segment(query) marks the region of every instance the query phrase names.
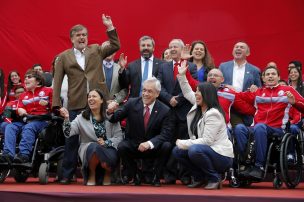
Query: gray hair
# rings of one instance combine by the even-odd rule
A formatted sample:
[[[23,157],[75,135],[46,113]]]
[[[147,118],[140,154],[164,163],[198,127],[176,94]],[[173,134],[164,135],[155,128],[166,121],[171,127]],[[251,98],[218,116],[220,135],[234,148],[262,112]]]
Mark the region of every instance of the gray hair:
[[[147,83],[154,83],[155,85],[155,90],[159,93],[161,90],[161,84],[159,80],[155,77],[151,77],[149,78],[143,82],[143,85]]]
[[[152,42],[153,47],[155,47],[155,42],[153,38],[149,36],[142,36],[139,40],[139,44],[140,46],[140,42],[150,39]]]
[[[169,44],[173,42],[174,41],[175,41],[180,44],[181,47],[183,48],[185,46],[183,41],[180,39],[172,39]]]
[[[76,32],[77,32],[85,29],[87,32],[87,28],[84,26],[80,24],[76,24],[78,25],[73,26],[70,31],[70,37],[71,39]]]

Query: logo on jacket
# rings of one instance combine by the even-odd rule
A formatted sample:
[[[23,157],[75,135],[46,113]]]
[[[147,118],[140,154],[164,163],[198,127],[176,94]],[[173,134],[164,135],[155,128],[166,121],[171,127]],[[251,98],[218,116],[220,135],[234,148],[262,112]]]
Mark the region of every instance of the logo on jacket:
[[[45,92],[44,91],[40,91],[39,94],[40,98],[41,97],[45,96]]]
[[[281,90],[278,92],[278,96],[282,96],[286,93],[282,90]]]

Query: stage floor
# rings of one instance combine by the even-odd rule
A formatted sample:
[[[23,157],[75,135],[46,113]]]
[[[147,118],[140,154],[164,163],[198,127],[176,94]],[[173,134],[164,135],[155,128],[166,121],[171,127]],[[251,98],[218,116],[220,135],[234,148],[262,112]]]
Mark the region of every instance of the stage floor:
[[[90,199],[90,201],[133,201],[144,200],[144,202],[157,201],[174,201],[175,202],[188,200],[192,202],[199,201],[242,201],[246,200],[246,202],[257,201],[269,201],[273,202],[278,201],[304,201],[304,183],[302,183],[295,189],[287,189],[284,184],[280,190],[273,189],[272,182],[255,183],[251,185],[250,188],[230,188],[226,180],[221,190],[205,190],[202,188],[196,188],[190,189],[180,184],[174,185],[162,185],[162,187],[153,187],[149,185],[136,186],[128,185],[96,186],[84,186],[81,179],[76,183],[68,185],[63,185],[53,182],[53,179],[49,179],[49,183],[46,185],[40,185],[37,178],[29,178],[26,183],[16,183],[13,178],[9,178],[2,184],[0,184],[0,201],[6,202],[19,201],[57,201],[82,201],[86,199]]]

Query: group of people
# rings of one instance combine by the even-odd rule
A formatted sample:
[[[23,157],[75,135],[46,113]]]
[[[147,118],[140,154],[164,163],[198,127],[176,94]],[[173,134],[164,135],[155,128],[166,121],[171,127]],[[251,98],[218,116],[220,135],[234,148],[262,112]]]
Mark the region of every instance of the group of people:
[[[235,152],[245,152],[249,131],[253,131],[256,147],[256,163],[241,173],[260,180],[263,176],[267,144],[267,136],[274,132],[283,135],[287,121],[292,120],[294,131],[300,130],[303,123],[301,119],[304,108],[303,88],[301,66],[299,62],[290,62],[289,81],[285,86],[279,84],[280,74],[274,63],[270,63],[262,73],[259,68],[246,61],[251,49],[246,42],[240,41],[235,44],[232,52],[233,60],[222,64],[216,68],[206,44],[202,41],[194,41],[191,46],[186,44],[180,39],[172,39],[163,55],[162,60],[154,57],[155,42],[151,36],[144,36],[139,39],[140,58],[128,64],[127,57],[121,53],[118,63],[114,62],[114,57],[120,46],[119,38],[110,16],[102,14],[102,21],[107,30],[108,40],[101,45],[96,44],[88,45],[88,29],[82,25],[74,25],[70,31],[70,37],[73,47],[57,55],[54,61],[53,80],[53,88],[45,87],[41,73],[37,70],[29,70],[25,75],[25,93],[21,94],[15,106],[18,116],[41,114],[56,112],[64,117],[63,130],[66,137],[61,184],[69,184],[73,182],[79,155],[85,185],[108,185],[116,181],[114,173],[122,167],[121,183],[126,184],[131,182],[136,185],[147,183],[161,187],[161,178],[165,184],[175,184],[177,179],[190,188],[203,187],[207,189],[221,189],[221,174],[233,166]],[[5,138],[3,153],[0,157],[0,162],[9,162],[24,163],[30,160],[31,148],[37,135],[46,125],[45,120],[34,120],[26,124],[16,120],[2,128]],[[62,83],[67,76],[67,106],[63,107],[61,95]],[[15,154],[16,135],[22,133],[19,153]],[[12,81],[17,77],[14,85],[21,85],[20,77],[16,71],[14,76],[10,75]],[[236,139],[237,151],[233,151],[232,138]]]

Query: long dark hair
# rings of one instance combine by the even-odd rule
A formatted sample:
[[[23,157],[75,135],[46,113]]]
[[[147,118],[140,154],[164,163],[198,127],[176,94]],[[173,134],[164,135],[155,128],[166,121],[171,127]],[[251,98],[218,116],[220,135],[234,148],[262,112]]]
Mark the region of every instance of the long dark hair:
[[[7,90],[8,94],[14,86],[14,84],[11,79],[11,75],[12,73],[16,73],[19,77],[20,78],[19,82],[22,83],[22,82],[19,72],[15,70],[14,70],[10,72],[8,76],[8,81]]]
[[[217,90],[214,86],[214,85],[208,82],[203,82],[198,85],[198,88],[202,95],[203,101],[207,106],[207,111],[212,108],[214,108],[218,110],[223,116],[224,120],[225,118],[225,113],[219,103],[217,92]],[[190,129],[193,134],[197,137],[198,137],[197,132],[197,124],[200,119],[202,115],[202,112],[200,107],[198,106],[196,110],[195,116],[190,125]]]
[[[87,95],[87,99],[89,94],[89,93],[93,91],[97,92],[100,96],[103,101],[103,103],[101,105],[100,109],[101,121],[105,120],[106,119],[106,115],[107,101],[101,90],[97,89],[93,89],[92,91],[91,89]],[[91,110],[89,107],[88,103],[85,109],[82,114],[82,115],[86,120],[90,120]]]
[[[208,49],[206,44],[204,44],[206,43],[200,40],[196,40],[198,41],[193,41],[191,45],[190,55],[191,53],[192,55],[195,46],[196,44],[200,44],[204,46],[205,55],[203,59],[202,58],[202,62],[205,68],[209,70],[208,71],[214,68],[215,67],[213,59]],[[191,62],[193,62],[193,57],[188,60]]]
[[[304,96],[304,90],[302,78],[302,72],[299,67],[292,67],[290,68],[289,69],[289,75],[292,69],[295,69],[299,74],[299,78],[298,76],[296,90],[301,96]],[[288,80],[291,85],[291,82],[290,77]]]

